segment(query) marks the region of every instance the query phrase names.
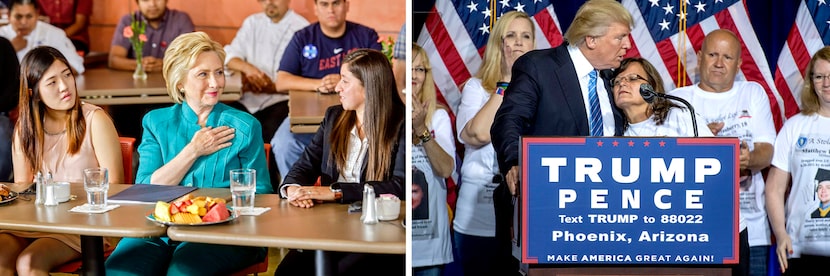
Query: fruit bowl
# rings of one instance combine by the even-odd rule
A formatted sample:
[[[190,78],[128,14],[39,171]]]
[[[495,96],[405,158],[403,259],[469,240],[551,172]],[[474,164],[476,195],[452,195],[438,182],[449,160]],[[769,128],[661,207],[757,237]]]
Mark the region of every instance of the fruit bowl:
[[[180,223],[167,221],[157,220],[152,211],[145,217],[150,221],[161,224],[167,226],[197,226],[212,225],[226,223],[235,220],[238,216],[233,213],[235,212],[229,211],[229,215],[226,219],[218,221],[205,222],[193,223]]]
[[[194,197],[188,194],[170,203],[158,201],[153,211],[147,215],[147,219],[165,225],[209,225],[228,222],[236,218],[236,214],[230,211],[226,206],[226,201],[220,198],[202,197]]]

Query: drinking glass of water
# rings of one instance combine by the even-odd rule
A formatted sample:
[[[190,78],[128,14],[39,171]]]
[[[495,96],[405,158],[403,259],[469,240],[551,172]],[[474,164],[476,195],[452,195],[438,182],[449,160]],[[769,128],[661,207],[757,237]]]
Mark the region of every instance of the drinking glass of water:
[[[235,169],[230,171],[230,181],[231,185],[230,189],[232,194],[232,204],[234,212],[241,212],[253,210],[256,187],[256,169]]]
[[[106,208],[107,202],[107,194],[109,185],[108,180],[108,170],[105,168],[89,168],[84,170],[84,186],[86,193],[89,207],[93,210],[101,210]]]

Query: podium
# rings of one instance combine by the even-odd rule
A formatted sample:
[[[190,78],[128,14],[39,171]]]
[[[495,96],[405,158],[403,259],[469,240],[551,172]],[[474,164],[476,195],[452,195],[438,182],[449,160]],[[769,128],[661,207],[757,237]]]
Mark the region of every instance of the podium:
[[[737,138],[714,137],[700,138],[638,137],[574,137],[568,138],[522,137],[520,166],[522,183],[520,200],[515,204],[519,214],[517,231],[522,263],[528,264],[528,275],[731,275],[731,267],[739,263],[739,142]]]

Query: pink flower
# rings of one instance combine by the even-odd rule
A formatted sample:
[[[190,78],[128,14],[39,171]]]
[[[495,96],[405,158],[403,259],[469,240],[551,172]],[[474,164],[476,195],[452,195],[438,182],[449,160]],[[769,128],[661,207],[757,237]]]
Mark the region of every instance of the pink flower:
[[[140,34],[138,37],[141,42],[146,42],[147,40],[147,36],[144,34]]]
[[[123,31],[123,36],[127,38],[132,38],[134,34],[132,28],[130,26],[126,26]]]

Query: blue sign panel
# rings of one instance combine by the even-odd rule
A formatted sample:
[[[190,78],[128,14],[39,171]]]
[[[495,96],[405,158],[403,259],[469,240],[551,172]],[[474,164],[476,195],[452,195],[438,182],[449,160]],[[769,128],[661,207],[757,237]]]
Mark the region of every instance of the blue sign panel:
[[[739,142],[737,138],[677,138],[655,137],[643,138],[625,137],[581,138],[523,138],[522,143],[521,232],[522,261],[526,263],[575,264],[734,264],[738,262],[739,223],[738,188]]]

